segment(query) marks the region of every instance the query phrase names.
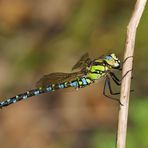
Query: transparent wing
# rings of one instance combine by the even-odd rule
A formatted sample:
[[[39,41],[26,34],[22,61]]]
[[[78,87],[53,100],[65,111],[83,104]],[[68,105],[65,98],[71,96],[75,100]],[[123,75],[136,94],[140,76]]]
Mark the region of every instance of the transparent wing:
[[[46,75],[43,76],[36,84],[37,87],[45,87],[50,85],[51,84],[57,84],[67,82],[74,80],[78,77],[79,77],[83,76],[82,72],[69,73],[65,73],[57,72],[58,73],[53,73]]]
[[[87,53],[85,53],[80,59],[72,68],[72,70],[85,68],[88,64],[89,62],[90,64],[91,59],[89,58],[89,54]]]

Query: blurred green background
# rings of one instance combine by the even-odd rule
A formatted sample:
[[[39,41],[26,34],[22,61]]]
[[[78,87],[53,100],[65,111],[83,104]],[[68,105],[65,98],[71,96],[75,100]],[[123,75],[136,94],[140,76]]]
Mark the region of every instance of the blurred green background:
[[[69,0],[48,0],[44,1],[40,0],[1,0],[0,3],[0,91],[0,100],[14,96],[19,93],[33,88],[36,82],[42,75],[54,72],[71,72],[71,68],[84,53],[88,52],[91,57],[99,57],[100,55],[113,52],[117,54],[122,61],[126,29],[127,25],[134,7],[135,1],[123,0]],[[80,148],[115,148],[118,112],[119,107],[117,103],[102,96],[103,80],[99,83],[78,91],[65,92],[59,91],[34,97],[26,101],[22,101],[1,110],[0,111],[0,146],[3,148]],[[128,126],[127,137],[127,148],[148,148],[148,80],[147,76],[148,72],[147,60],[148,52],[147,48],[148,46],[147,36],[148,32],[148,10],[146,6],[142,19],[138,28],[134,58],[134,69],[133,74],[132,87],[135,91],[131,95],[130,102]]]

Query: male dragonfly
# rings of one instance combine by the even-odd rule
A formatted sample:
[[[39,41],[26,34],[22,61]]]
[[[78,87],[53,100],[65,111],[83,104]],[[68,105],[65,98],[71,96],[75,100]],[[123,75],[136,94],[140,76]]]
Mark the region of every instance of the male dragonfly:
[[[103,93],[106,97],[108,97],[117,101],[121,104],[119,100],[120,99],[113,98],[113,97],[106,94],[106,89],[108,85],[110,95],[116,95],[121,93],[114,93],[111,86],[110,79],[112,79],[117,85],[121,85],[121,80],[118,79],[114,72],[115,68],[117,70],[121,70],[121,66],[120,61],[116,56],[114,53],[106,55],[96,59],[90,59],[88,53],[85,53],[80,59],[72,68],[72,70],[78,70],[80,71],[69,73],[64,73],[60,72],[52,73],[45,75],[37,82],[36,87],[36,88],[17,95],[11,98],[9,98],[1,102],[0,101],[0,106],[1,108],[9,105],[24,99],[44,93],[52,92],[53,91],[66,88],[73,87],[77,89],[82,88],[88,86],[93,83],[97,80],[103,77],[105,78],[105,82],[104,86]]]

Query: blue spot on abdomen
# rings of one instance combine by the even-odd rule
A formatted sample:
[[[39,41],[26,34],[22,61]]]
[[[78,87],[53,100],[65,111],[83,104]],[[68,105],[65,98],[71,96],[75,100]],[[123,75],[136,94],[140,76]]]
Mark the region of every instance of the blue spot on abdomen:
[[[50,87],[47,87],[46,89],[48,92],[52,90],[52,89],[51,85]]]
[[[61,89],[64,88],[64,84],[60,84],[57,86]]]
[[[70,86],[74,87],[78,87],[78,82],[76,81],[74,81],[70,83]]]
[[[38,90],[34,92],[35,95],[39,95],[40,91],[39,93],[39,90]]]
[[[16,103],[16,99],[13,99],[13,103]]]
[[[23,99],[27,99],[27,95],[25,95],[24,94]]]
[[[87,82],[85,78],[82,78],[81,80],[83,84],[83,85],[87,85]]]

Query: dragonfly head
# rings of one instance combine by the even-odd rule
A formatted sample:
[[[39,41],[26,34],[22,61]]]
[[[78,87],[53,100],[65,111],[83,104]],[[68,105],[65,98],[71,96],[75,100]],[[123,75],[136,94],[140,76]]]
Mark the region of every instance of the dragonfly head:
[[[119,59],[118,59],[114,53],[111,54],[104,57],[104,61],[112,68],[115,69],[119,69],[121,65],[121,63]]]

